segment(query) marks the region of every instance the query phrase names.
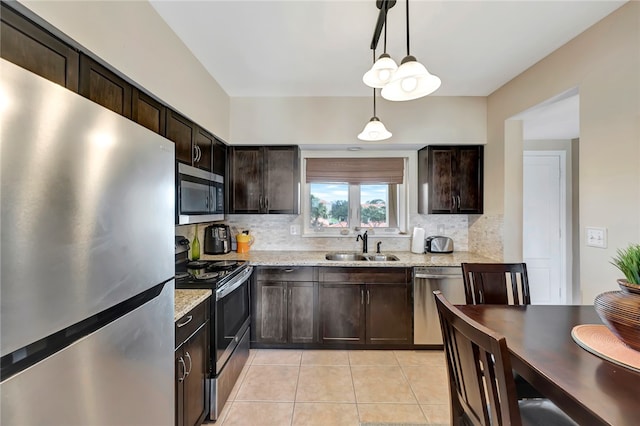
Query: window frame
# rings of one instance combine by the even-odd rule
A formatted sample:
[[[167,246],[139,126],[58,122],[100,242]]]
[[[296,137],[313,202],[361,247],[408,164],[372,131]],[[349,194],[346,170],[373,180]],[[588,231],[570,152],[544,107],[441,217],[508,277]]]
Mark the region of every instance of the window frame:
[[[310,155],[302,155],[301,207],[303,219],[302,236],[309,237],[351,237],[357,234],[363,229],[375,231],[376,235],[393,237],[398,236],[406,236],[409,219],[409,193],[408,176],[410,176],[409,166],[411,158],[405,153],[400,152],[399,155],[391,155],[387,154],[370,156],[383,158],[394,157],[400,157],[404,159],[404,176],[402,184],[397,184],[397,227],[360,227],[361,210],[360,199],[360,184],[349,184],[349,224],[348,228],[334,227],[315,228],[311,226],[311,207],[310,198],[311,194],[310,183],[306,183],[306,159],[322,157],[328,158],[337,157],[345,158],[344,152],[324,152],[320,155],[315,152]],[[354,227],[354,223],[359,224]]]

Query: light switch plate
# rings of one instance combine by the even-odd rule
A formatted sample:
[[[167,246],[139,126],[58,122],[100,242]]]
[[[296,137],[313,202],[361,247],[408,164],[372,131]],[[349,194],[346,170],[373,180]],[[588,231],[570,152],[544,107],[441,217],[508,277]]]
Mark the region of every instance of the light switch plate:
[[[607,229],[600,227],[586,227],[586,245],[592,247],[603,248],[607,248]]]

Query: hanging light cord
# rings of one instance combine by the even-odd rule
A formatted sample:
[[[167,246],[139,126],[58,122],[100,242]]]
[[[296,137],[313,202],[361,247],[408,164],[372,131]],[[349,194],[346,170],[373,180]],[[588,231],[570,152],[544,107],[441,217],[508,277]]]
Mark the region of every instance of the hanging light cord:
[[[385,7],[384,26],[384,52],[386,55],[387,49],[387,19],[388,7],[388,3]]]
[[[407,56],[411,55],[410,54],[409,37],[409,0],[406,0],[406,27],[407,35],[406,39],[407,45]],[[386,25],[385,28],[386,30]]]
[[[373,88],[373,116],[376,117],[376,103],[375,88]],[[373,56],[373,62],[375,65],[376,58],[375,49],[372,50]],[[386,24],[385,26],[385,32],[386,30]],[[385,36],[385,40],[386,42],[386,38]]]

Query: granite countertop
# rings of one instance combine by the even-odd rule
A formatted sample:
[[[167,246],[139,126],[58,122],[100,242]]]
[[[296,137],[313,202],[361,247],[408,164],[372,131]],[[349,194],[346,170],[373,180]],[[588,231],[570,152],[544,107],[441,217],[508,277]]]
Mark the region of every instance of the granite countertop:
[[[475,253],[462,251],[449,254],[416,254],[409,252],[384,252],[383,254],[398,256],[399,261],[333,261],[325,259],[326,251],[249,251],[251,252],[239,254],[234,251],[223,255],[203,255],[201,260],[247,260],[251,265],[282,266],[342,266],[381,267],[448,266],[459,266],[461,262],[476,263],[491,263],[498,261]]]
[[[174,322],[181,318],[203,301],[212,295],[212,291],[209,289],[205,290],[199,289],[185,289],[187,290],[180,289],[175,290],[174,315]]]

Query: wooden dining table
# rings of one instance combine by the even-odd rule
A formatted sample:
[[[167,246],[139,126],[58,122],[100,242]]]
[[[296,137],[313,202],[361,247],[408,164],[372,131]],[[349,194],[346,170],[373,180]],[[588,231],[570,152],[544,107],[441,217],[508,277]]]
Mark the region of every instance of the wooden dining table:
[[[573,340],[571,332],[574,326],[584,324],[603,324],[592,306],[557,306],[539,305],[517,306],[489,305],[457,305],[462,312],[482,324],[506,337],[513,369],[581,425],[607,425],[620,426],[640,424],[640,373],[613,363],[586,351]]]

